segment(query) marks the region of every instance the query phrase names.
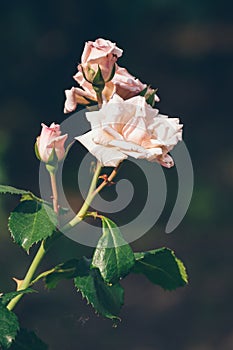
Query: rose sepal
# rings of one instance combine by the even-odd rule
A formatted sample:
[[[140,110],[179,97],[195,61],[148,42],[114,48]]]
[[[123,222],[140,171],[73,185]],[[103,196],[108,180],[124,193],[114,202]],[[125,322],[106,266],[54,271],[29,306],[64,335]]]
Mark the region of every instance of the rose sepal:
[[[54,174],[55,174],[58,168],[58,158],[54,148],[53,148],[50,156],[47,163],[46,164],[46,169],[47,169],[49,173]]]
[[[37,142],[37,140],[34,145],[34,148],[35,154],[39,161],[41,161],[41,157],[40,156],[38,147]]]

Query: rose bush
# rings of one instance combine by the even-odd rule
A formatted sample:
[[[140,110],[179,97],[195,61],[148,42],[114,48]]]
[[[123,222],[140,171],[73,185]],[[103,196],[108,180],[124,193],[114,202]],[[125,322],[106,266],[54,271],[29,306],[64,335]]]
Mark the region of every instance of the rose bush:
[[[37,152],[40,159],[42,161],[46,163],[48,162],[50,157],[52,154],[53,150],[54,150],[57,157],[58,161],[60,161],[64,158],[65,154],[65,149],[64,144],[68,136],[68,134],[61,135],[60,126],[59,124],[52,123],[49,127],[42,123],[41,126],[42,126],[42,130],[40,136],[37,137],[36,144]]]
[[[151,107],[143,96],[136,96],[127,100],[123,100],[119,95],[115,94],[111,100],[107,103],[98,111],[87,112],[86,116],[91,125],[92,130],[87,133],[75,138],[80,142],[96,157],[103,166],[117,166],[121,161],[129,156],[136,158],[143,158],[153,162],[155,161],[166,167],[170,168],[174,163],[171,157],[168,153],[182,138],[182,126],[179,122],[179,118],[170,118],[167,116],[159,114],[158,110]]]
[[[96,93],[90,81],[92,81],[97,71],[99,65],[105,82],[105,86],[102,95],[105,102],[110,100],[114,93],[116,93],[123,98],[127,99],[139,94],[143,90],[148,86],[132,75],[124,68],[121,67],[116,64],[117,59],[122,55],[123,50],[119,49],[116,45],[108,40],[98,39],[94,42],[87,42],[85,45],[81,60],[81,64],[78,67],[78,71],[73,77],[77,83],[81,86],[81,88],[75,87],[65,91],[66,99],[64,109],[64,113],[69,113],[75,110],[78,104],[86,105],[93,101],[97,101]],[[114,64],[115,66],[115,73],[112,79],[108,81],[111,75],[112,71]],[[159,101],[158,95],[155,95],[155,101]]]

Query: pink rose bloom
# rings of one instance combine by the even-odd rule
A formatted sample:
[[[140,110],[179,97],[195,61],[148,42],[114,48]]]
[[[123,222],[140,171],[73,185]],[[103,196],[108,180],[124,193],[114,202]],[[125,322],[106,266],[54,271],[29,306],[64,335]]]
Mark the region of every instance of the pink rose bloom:
[[[159,114],[158,110],[151,107],[142,96],[136,96],[125,101],[115,93],[111,100],[107,103],[98,111],[87,112],[86,116],[91,125],[92,130],[85,134],[75,138],[80,142],[96,157],[103,166],[117,166],[121,161],[129,156],[139,159],[146,159],[152,162],[157,162],[168,168],[172,167],[174,164],[173,160],[168,153],[182,138],[182,126],[179,122],[179,118],[170,118],[167,116]]]
[[[50,157],[53,150],[54,149],[59,162],[63,159],[65,155],[65,151],[64,144],[69,134],[61,135],[60,126],[59,124],[52,123],[49,127],[42,123],[42,125],[41,123],[42,129],[41,133],[39,137],[37,137],[36,143],[39,155],[42,161],[46,163],[48,162]]]
[[[112,82],[115,86],[116,93],[125,100],[137,95],[143,90],[147,87],[147,85],[142,83],[141,81],[133,76],[124,68],[117,66],[117,68],[114,76],[112,80]],[[159,99],[157,95],[155,95],[155,101],[159,103]]]
[[[69,113],[75,110],[78,104],[86,105],[93,101],[97,102],[96,93],[93,88],[91,83],[98,69],[98,64],[100,68],[105,82],[105,87],[102,93],[103,99],[105,102],[110,100],[114,93],[116,93],[124,99],[128,99],[139,94],[147,85],[143,83],[132,75],[125,69],[116,65],[117,59],[121,56],[123,51],[110,41],[100,38],[93,42],[91,41],[86,42],[81,59],[81,63],[78,67],[78,71],[74,76],[74,78],[81,88],[72,87],[70,90],[65,90],[66,99],[64,109],[64,113]],[[116,68],[115,74],[112,80],[108,81],[112,72],[114,64]],[[158,95],[155,95],[155,101],[159,101]],[[83,70],[86,77],[90,82],[85,79],[83,75]]]
[[[116,44],[111,42],[111,41],[100,38],[100,39],[95,40],[95,42],[90,41],[86,42],[83,53],[81,59],[81,65],[78,66],[78,69],[81,73],[83,69],[87,77],[89,76],[89,68],[96,73],[99,65],[101,70],[103,78],[105,81],[109,80],[114,66],[117,60],[122,54],[123,50],[117,47]]]
[[[124,68],[120,67],[117,64],[115,74],[112,80],[104,85],[105,87],[102,93],[104,102],[108,102],[115,92],[124,99],[128,99],[139,94],[143,90],[148,86],[132,75]],[[74,77],[74,78],[83,89],[73,87],[71,90],[65,90],[66,98],[64,109],[64,113],[69,113],[75,110],[78,104],[86,105],[90,102],[84,98],[86,98],[92,101],[97,101],[95,92],[91,84],[85,80],[82,73],[78,72]],[[157,95],[155,95],[155,101],[159,103],[159,99]]]

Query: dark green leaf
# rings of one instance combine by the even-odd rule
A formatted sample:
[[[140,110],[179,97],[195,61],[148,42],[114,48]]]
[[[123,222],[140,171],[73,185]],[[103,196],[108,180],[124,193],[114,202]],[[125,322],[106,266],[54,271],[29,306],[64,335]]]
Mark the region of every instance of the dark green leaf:
[[[14,187],[6,185],[0,185],[0,194],[8,194],[17,195],[21,195],[21,201],[28,200],[34,200],[40,202],[44,202],[43,200],[35,195],[30,191],[26,190],[18,189]],[[48,204],[47,202],[44,203]]]
[[[8,349],[12,344],[14,340],[19,329],[19,325],[17,317],[13,312],[8,310],[6,307],[1,304],[0,305],[0,344],[4,349]]]
[[[28,194],[33,196],[33,195],[30,191],[18,189],[11,186],[5,185],[0,185],[0,193],[3,194],[7,194],[5,193],[19,195],[24,195]]]
[[[185,285],[188,283],[188,278],[185,267],[181,261],[176,257],[173,251],[167,248],[163,248],[155,250],[139,253],[135,253],[136,263],[134,267],[133,272],[137,273],[141,273],[145,275],[152,283],[159,285],[163,288],[167,290],[172,290]]]
[[[105,317],[112,319],[119,319],[119,314],[122,306],[124,302],[124,291],[120,284],[116,284],[112,286],[107,285],[103,280],[100,274],[98,269],[90,269],[90,265],[91,261],[84,258],[80,260],[78,271],[79,269],[79,275],[74,279],[75,285],[80,292],[81,292],[83,297],[87,299],[87,302],[91,304],[97,313],[101,314]]]
[[[20,203],[11,214],[9,218],[9,228],[13,238],[15,242],[21,246],[27,251],[28,251],[33,244],[38,242],[52,235],[55,230],[56,217],[54,212],[51,207],[47,205],[34,200],[27,200]]]
[[[102,219],[103,230],[103,234],[100,239],[94,253],[93,257],[92,266],[99,269],[102,277],[106,282],[110,284],[118,282],[119,280],[127,275],[135,264],[135,260],[133,252],[131,248],[123,238],[119,229],[114,222],[106,218]]]
[[[1,301],[2,305],[6,306],[13,298],[20,294],[26,294],[36,292],[36,291],[30,288],[28,288],[26,289],[17,291],[6,293],[1,294],[0,299],[0,303]]]
[[[18,333],[16,338],[11,347],[10,350],[47,350],[48,348],[48,346],[41,340],[40,340],[34,332],[26,330],[27,329],[20,329],[19,333]]]

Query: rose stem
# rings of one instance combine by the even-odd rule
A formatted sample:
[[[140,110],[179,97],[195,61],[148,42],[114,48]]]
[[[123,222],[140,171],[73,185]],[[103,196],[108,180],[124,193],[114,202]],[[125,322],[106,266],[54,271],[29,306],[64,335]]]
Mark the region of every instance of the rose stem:
[[[24,279],[20,285],[17,285],[17,291],[25,289],[29,286],[36,271],[39,265],[46,253],[48,249],[45,248],[45,240],[43,240],[29,268],[27,273],[26,274]],[[56,215],[58,216],[58,196],[56,180],[56,173],[54,172],[49,172],[50,174],[52,192],[53,202],[53,208]],[[15,307],[19,300],[22,298],[23,294],[19,294],[8,303],[7,307],[10,311],[11,310]]]
[[[108,181],[104,181],[95,189],[101,169],[101,165],[97,164],[97,166],[87,197],[83,205],[75,217],[64,226],[61,230],[62,232],[67,231],[76,225],[83,220],[86,214],[91,203],[95,197],[108,183],[112,181],[115,176],[116,176],[118,171],[121,164],[121,162],[112,172],[108,178]]]
[[[54,212],[55,212],[57,216],[58,214],[58,194],[56,180],[56,173],[54,172],[50,172],[50,176],[52,192],[53,206]]]

